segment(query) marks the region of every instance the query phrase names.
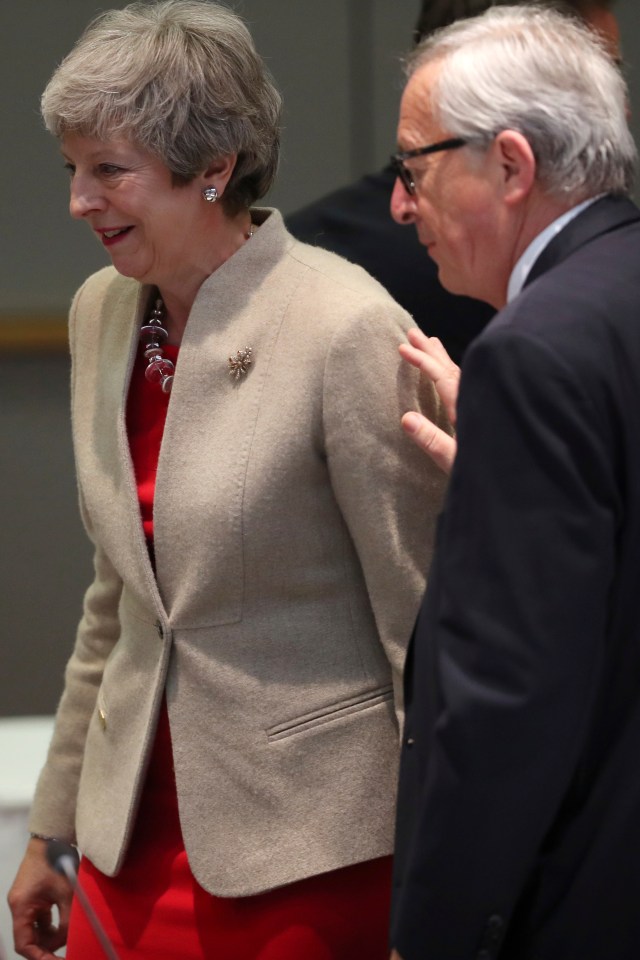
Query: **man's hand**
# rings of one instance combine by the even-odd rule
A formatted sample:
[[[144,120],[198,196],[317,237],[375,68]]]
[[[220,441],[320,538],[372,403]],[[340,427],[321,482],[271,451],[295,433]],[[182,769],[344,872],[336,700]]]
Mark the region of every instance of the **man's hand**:
[[[402,959],[399,953],[395,950],[393,950],[390,956],[390,960],[402,960]]]
[[[8,894],[8,901],[13,917],[14,942],[17,953],[29,960],[55,960],[54,951],[66,944],[68,921],[73,892],[70,883],[50,867],[46,858],[46,842],[38,839],[31,839],[16,878]],[[58,910],[59,918],[58,927],[53,924],[52,909],[55,905]]]
[[[408,333],[409,343],[401,344],[399,348],[402,357],[431,379],[453,427],[456,422],[456,410],[460,373],[460,369],[451,359],[438,338],[430,338],[417,328],[413,328]],[[408,412],[402,419],[403,427],[421,449],[425,451],[445,473],[450,473],[455,458],[457,447],[456,440],[421,414],[416,412]]]

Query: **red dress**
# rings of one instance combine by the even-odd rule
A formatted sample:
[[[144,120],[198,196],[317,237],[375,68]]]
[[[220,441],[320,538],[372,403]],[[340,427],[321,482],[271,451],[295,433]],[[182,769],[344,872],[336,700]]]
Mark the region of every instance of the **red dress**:
[[[168,715],[163,705],[132,839],[123,867],[117,877],[107,878],[83,856],[78,877],[120,960],[355,960],[384,960],[388,957],[387,936],[391,880],[391,856],[377,859],[310,878],[254,896],[242,898],[219,898],[203,890],[191,874],[180,830]],[[145,362],[140,354],[135,365],[128,401],[127,422],[130,446],[135,470],[145,535],[151,546],[153,533],[152,507],[157,464],[169,399],[155,384],[148,384],[144,377]],[[101,960],[104,954],[77,900],[73,901],[66,960]],[[176,361],[177,348],[168,346],[164,355]]]

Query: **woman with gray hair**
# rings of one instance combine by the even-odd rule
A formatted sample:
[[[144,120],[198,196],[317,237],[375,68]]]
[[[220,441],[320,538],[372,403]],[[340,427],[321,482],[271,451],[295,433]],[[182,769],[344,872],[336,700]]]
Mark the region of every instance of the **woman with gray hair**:
[[[406,645],[423,588],[442,480],[399,429],[400,412],[418,403],[431,418],[439,416],[435,397],[397,357],[409,319],[369,275],[333,255],[298,243],[288,234],[277,211],[252,206],[270,187],[278,157],[280,99],[241,19],[220,5],[189,0],[167,0],[106,12],[93,23],[54,74],[41,101],[45,123],[58,140],[71,178],[71,214],[87,222],[113,263],[86,281],[73,300],[70,317],[73,434],[82,514],[95,548],[95,578],[88,592],[47,761],[36,789],[28,851],[11,892],[16,948],[29,960],[49,960],[66,938],[71,889],[45,863],[52,838],[80,846],[80,882],[122,960],[341,958],[385,958],[398,745],[399,679]],[[98,948],[80,906],[72,907],[67,960],[96,956]]]

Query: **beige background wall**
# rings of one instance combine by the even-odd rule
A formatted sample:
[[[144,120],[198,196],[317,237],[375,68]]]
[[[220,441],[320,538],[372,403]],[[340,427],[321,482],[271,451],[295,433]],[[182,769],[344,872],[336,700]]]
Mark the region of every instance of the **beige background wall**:
[[[80,609],[81,595],[91,576],[90,553],[78,520],[68,426],[68,364],[65,354],[44,351],[7,353],[7,317],[26,325],[34,317],[64,316],[72,293],[88,272],[104,264],[104,255],[84,226],[69,221],[66,208],[67,180],[55,145],[43,130],[38,115],[38,96],[53,68],[100,6],[124,6],[124,2],[99,4],[93,0],[0,0],[0,118],[3,137],[0,159],[0,507],[0,715],[46,713],[54,709]],[[396,108],[401,84],[397,58],[409,43],[420,0],[246,0],[233,4],[248,20],[260,51],[267,59],[286,99],[284,153],[279,181],[269,200],[286,212],[384,162],[393,147]],[[640,35],[636,0],[620,0],[617,5],[629,69],[635,118],[640,116]]]

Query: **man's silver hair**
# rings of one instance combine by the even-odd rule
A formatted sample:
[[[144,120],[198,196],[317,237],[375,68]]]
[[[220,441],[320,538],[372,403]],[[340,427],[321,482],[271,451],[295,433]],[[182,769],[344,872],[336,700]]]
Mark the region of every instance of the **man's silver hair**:
[[[71,132],[99,139],[128,139],[156,155],[171,171],[176,183],[186,183],[205,170],[214,159],[237,152],[237,164],[222,201],[230,213],[248,206],[267,192],[275,175],[279,158],[281,99],[243,21],[230,10],[218,4],[199,0],[163,0],[155,3],[135,2],[121,10],[108,10],[93,21],[52,76],[42,96],[41,107],[46,126],[57,138]]]
[[[452,24],[422,41],[407,58],[406,71],[409,77],[427,63],[438,61],[442,65],[431,91],[433,114],[447,134],[468,139],[476,149],[486,150],[499,132],[508,129],[519,131],[528,140],[536,159],[538,181],[549,193],[575,202],[602,193],[626,194],[632,190],[637,153],[627,122],[628,92],[621,73],[592,30],[571,17],[543,6],[495,6],[480,16]]]

